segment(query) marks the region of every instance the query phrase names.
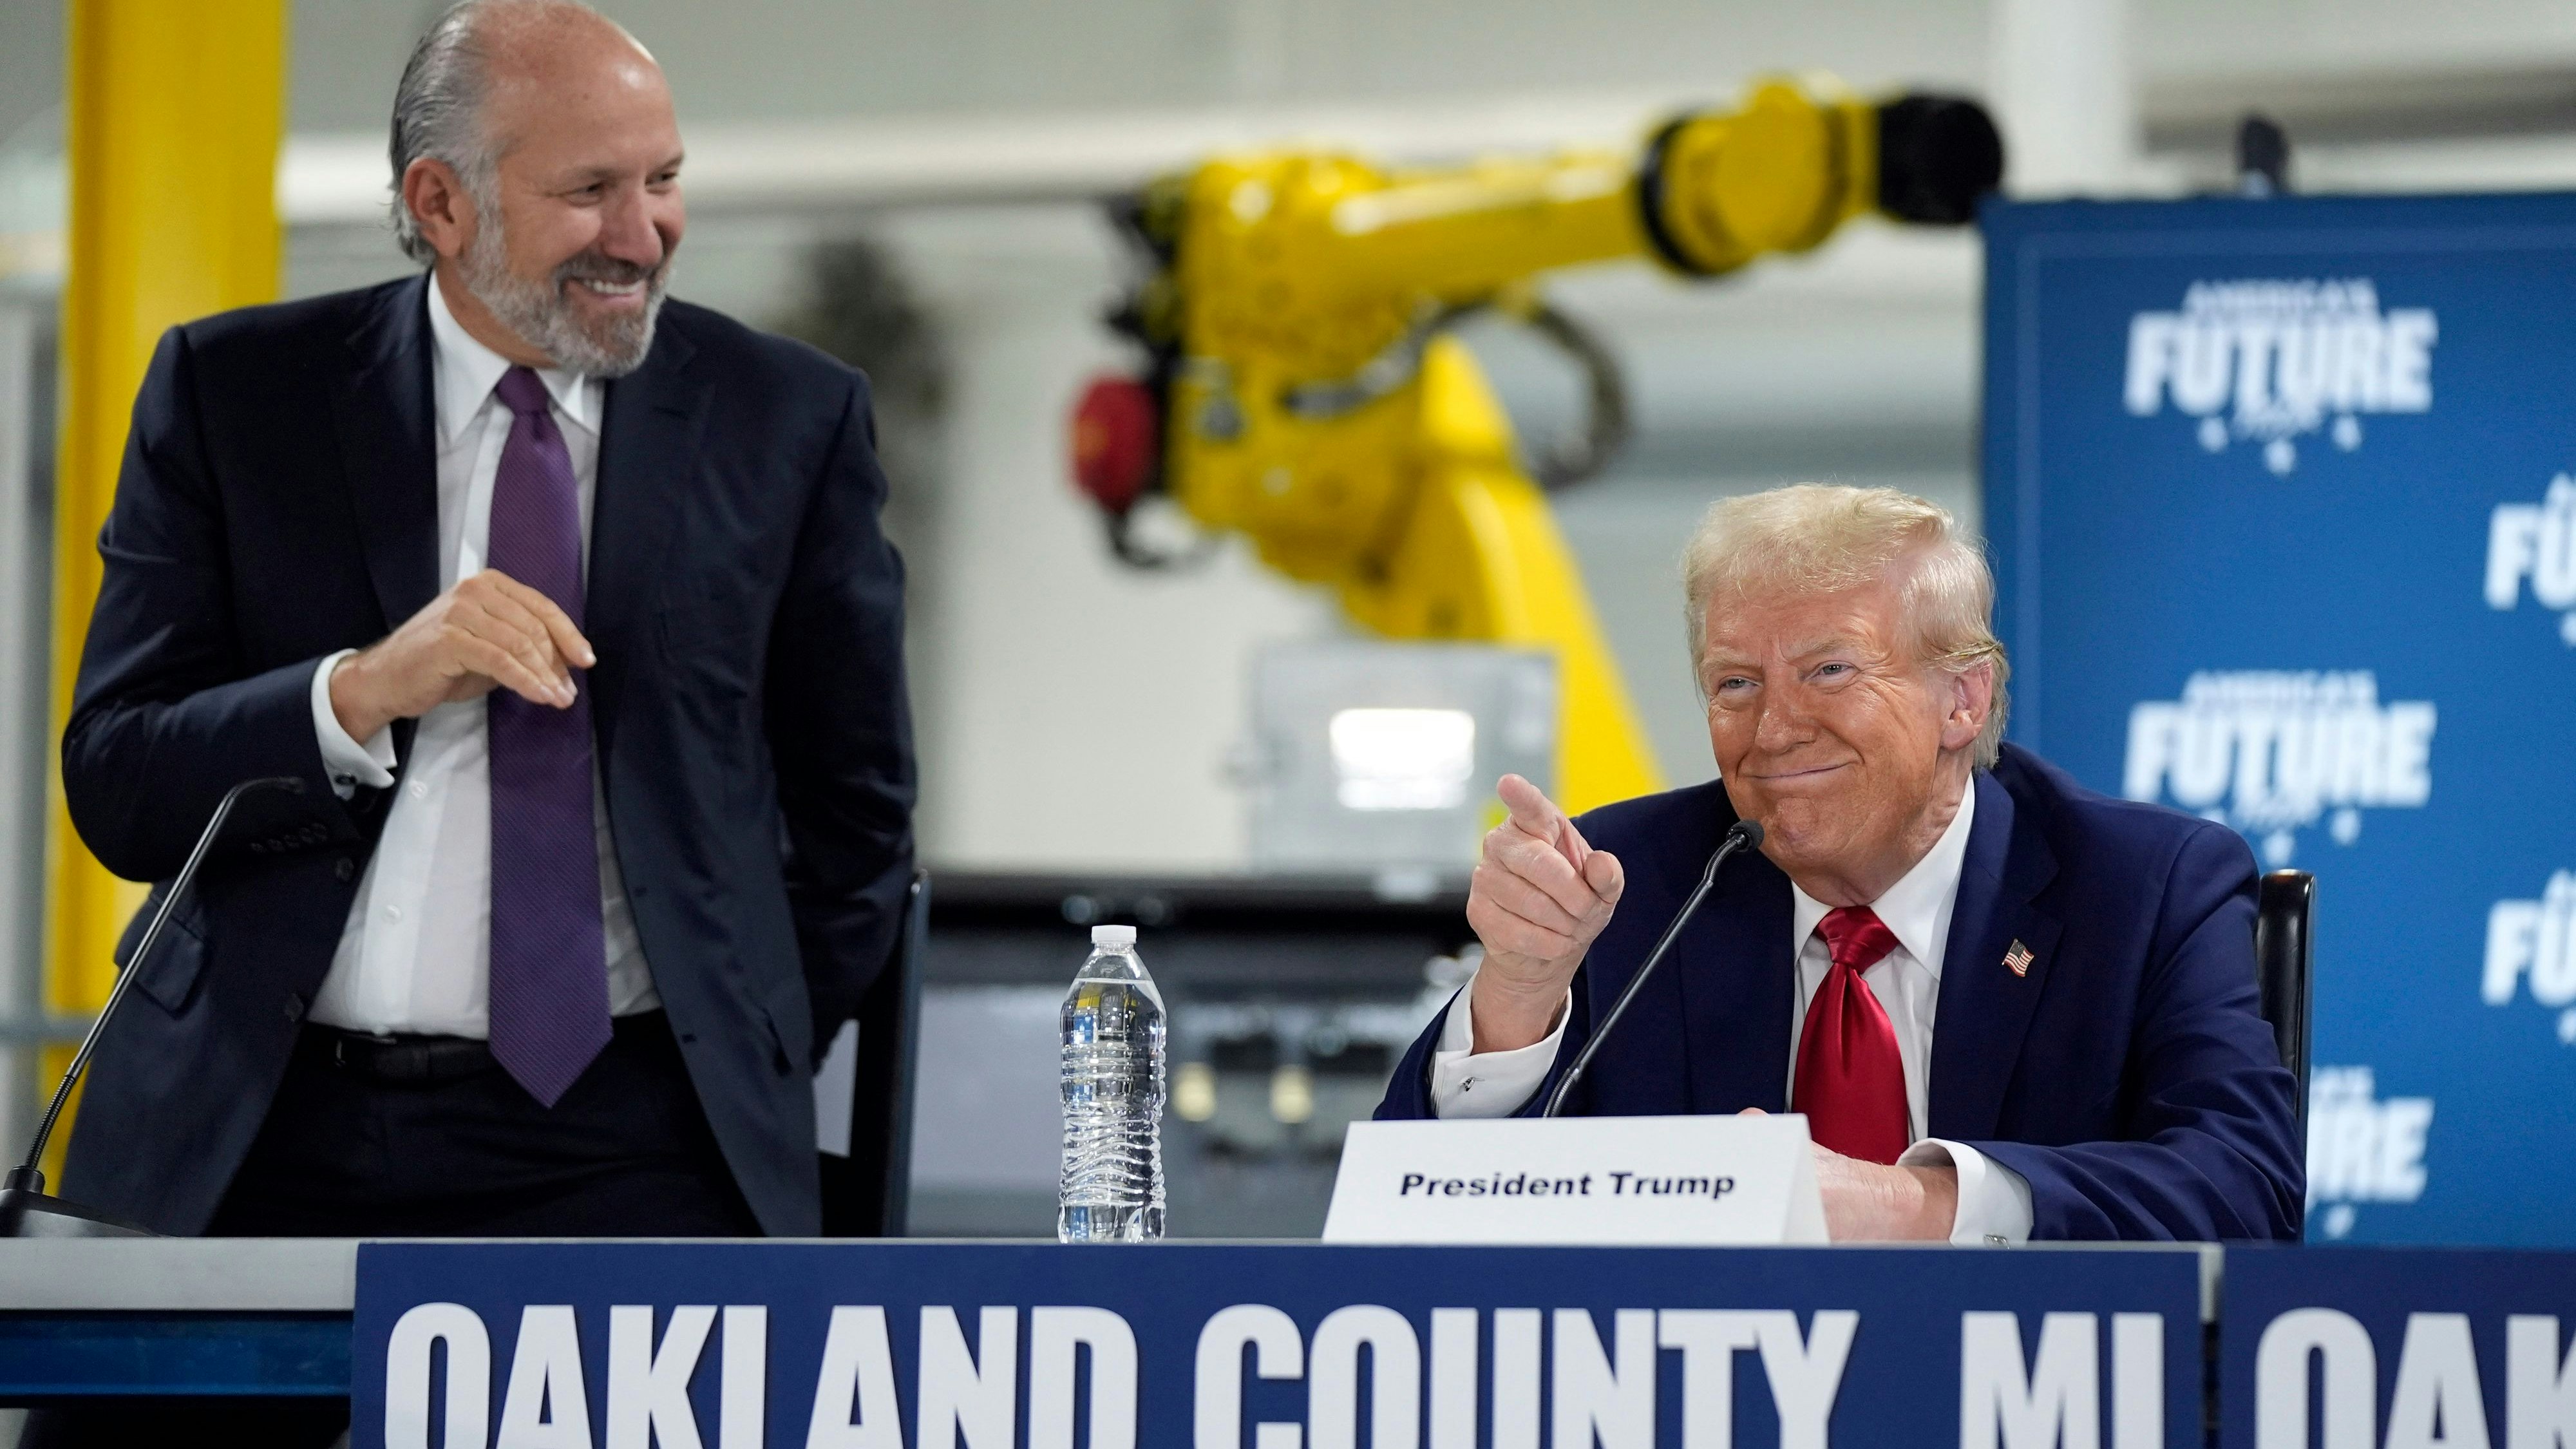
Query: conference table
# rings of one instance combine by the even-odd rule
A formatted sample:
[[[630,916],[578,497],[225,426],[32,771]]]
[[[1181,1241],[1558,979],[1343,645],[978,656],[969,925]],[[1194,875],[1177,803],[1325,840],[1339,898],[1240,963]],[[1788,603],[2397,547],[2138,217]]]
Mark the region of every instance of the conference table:
[[[356,1446],[533,1443],[831,1449],[1723,1449],[1733,1445],[1916,1444],[2134,1449],[2160,1444],[2255,1444],[2576,1446],[2576,1252],[2184,1245],[1751,1248],[1395,1247],[1179,1241],[1122,1247],[979,1241],[666,1242],[242,1240],[0,1241],[0,1403],[32,1404],[143,1395],[350,1397]]]

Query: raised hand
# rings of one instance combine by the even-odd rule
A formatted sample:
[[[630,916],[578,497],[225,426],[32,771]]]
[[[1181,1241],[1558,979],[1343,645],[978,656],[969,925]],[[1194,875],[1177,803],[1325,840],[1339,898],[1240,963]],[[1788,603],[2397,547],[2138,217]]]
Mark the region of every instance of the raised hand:
[[[395,719],[416,718],[440,703],[476,698],[496,688],[507,688],[534,703],[567,708],[576,698],[571,669],[591,667],[597,659],[586,639],[550,597],[495,570],[485,569],[446,591],[380,642],[343,661],[328,683],[334,715],[353,740],[364,741]]]
[[[1613,913],[1625,883],[1620,865],[1612,855],[1591,849],[1566,814],[1525,778],[1506,774],[1497,787],[1509,816],[1485,836],[1480,862],[1473,873],[1467,915],[1486,952],[1472,988],[1476,1052],[1516,1049],[1540,1041],[1552,1030],[1573,973]]]

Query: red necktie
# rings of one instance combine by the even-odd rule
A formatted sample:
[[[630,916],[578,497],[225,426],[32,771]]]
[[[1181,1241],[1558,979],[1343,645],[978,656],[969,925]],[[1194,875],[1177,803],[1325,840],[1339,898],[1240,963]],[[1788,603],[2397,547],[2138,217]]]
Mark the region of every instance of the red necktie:
[[[1865,906],[1831,910],[1818,925],[1831,953],[1831,967],[1811,1002],[1801,1034],[1791,1110],[1807,1115],[1813,1140],[1845,1156],[1892,1165],[1910,1143],[1905,1080],[1897,1040],[1887,1014],[1861,976],[1899,944],[1891,931]]]

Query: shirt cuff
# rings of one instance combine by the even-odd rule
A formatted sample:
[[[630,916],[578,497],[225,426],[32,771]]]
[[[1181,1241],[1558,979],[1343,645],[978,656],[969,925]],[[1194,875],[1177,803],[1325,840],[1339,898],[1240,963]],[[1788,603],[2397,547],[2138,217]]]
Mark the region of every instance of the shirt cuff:
[[[351,799],[357,787],[388,788],[395,782],[392,770],[396,760],[388,726],[381,728],[363,745],[353,739],[338,720],[330,699],[329,680],[338,663],[358,651],[346,648],[324,657],[314,671],[310,688],[310,699],[315,731],[325,769],[335,793],[343,800]]]
[[[2025,1178],[1966,1144],[1942,1139],[1925,1139],[1912,1145],[1897,1161],[1898,1166],[1953,1166],[1957,1175],[1957,1207],[1950,1243],[1971,1246],[2000,1246],[2027,1242],[2034,1222],[2033,1194]]]
[[[1432,1059],[1431,1098],[1435,1116],[1442,1119],[1486,1119],[1510,1116],[1528,1101],[1543,1084],[1555,1060],[1570,1011],[1570,989],[1549,1036],[1524,1048],[1478,1054],[1473,1051],[1474,1034],[1471,1007],[1473,979],[1454,997]]]

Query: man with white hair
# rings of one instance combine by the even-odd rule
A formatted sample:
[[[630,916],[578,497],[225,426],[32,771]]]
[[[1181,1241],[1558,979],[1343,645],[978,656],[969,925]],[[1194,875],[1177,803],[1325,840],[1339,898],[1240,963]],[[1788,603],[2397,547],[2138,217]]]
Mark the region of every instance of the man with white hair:
[[[1486,950],[1477,974],[1396,1069],[1380,1117],[1489,1117],[1534,1113],[1639,966],[1736,820],[1760,822],[1761,854],[1735,860],[1572,1093],[1568,1111],[1613,1116],[1792,1110],[1809,1118],[1830,1233],[1843,1240],[2296,1239],[2305,1194],[2291,1079],[2257,1010],[2252,943],[2256,867],[2241,837],[2194,816],[2096,795],[2002,738],[2007,661],[1989,626],[1993,585],[1981,553],[1937,506],[1892,490],[1801,485],[1720,502],[1685,550],[1686,625],[1720,780],[1567,817],[1527,780],[1502,780],[1508,817],[1486,837],[1467,913]]]
[[[294,776],[304,791],[250,795],[100,1049],[70,1152],[65,1192],[169,1234],[810,1236],[821,1229],[811,1066],[889,956],[910,874],[914,773],[901,652],[902,566],[877,524],[884,498],[865,379],[821,354],[665,296],[684,226],[681,139],[662,70],[632,35],[573,0],[467,0],[421,38],[395,92],[391,144],[396,239],[422,271],[375,288],[204,318],[165,336],[138,398],[62,761],[69,810],[87,845],[117,873],[167,882],[225,789],[246,777]]]

